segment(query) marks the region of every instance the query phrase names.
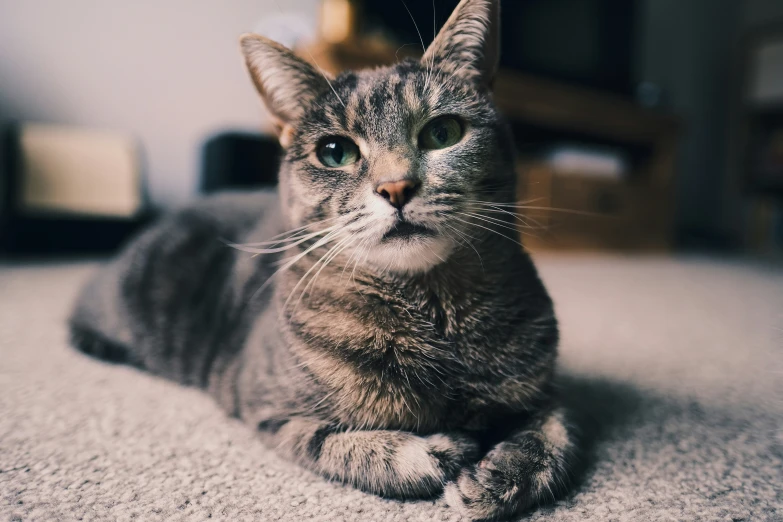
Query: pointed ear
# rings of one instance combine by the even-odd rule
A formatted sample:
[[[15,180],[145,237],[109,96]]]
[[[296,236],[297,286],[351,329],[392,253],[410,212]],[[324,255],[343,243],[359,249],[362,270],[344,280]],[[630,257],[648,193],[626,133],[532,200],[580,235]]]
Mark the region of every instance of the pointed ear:
[[[328,89],[328,84],[323,73],[319,72],[312,66],[297,56],[289,49],[260,35],[247,33],[240,37],[240,43],[247,67],[255,85],[270,112],[277,121],[275,122],[281,131],[281,142],[285,136],[286,128],[292,127],[303,114],[306,106],[324,89]]]
[[[433,63],[449,74],[456,74],[490,87],[498,68],[500,45],[500,22],[499,18],[500,0],[462,0],[455,9],[422,58],[422,63],[428,66]]]

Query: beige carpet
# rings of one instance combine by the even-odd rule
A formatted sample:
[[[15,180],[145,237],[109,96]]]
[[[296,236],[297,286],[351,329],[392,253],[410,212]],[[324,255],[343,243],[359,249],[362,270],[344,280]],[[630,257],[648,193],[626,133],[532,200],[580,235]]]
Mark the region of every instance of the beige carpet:
[[[574,256],[543,258],[539,267],[555,299],[562,326],[563,385],[584,432],[588,458],[573,495],[532,515],[533,520],[574,521],[750,521],[783,520],[783,271],[760,265],[705,260]],[[74,294],[94,265],[70,263],[0,266],[0,514],[3,520],[230,520],[425,521],[462,520],[441,501],[409,503],[387,501],[327,482],[280,459],[263,447],[247,427],[227,418],[205,396],[124,367],[110,366],[87,358],[67,347],[65,321]]]

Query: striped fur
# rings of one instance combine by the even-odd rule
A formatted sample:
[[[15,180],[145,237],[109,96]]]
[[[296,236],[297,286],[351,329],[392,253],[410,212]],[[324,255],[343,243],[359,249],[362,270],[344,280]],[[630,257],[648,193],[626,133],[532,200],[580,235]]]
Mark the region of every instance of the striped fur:
[[[387,497],[416,498],[438,494],[448,482],[448,501],[475,519],[506,517],[552,497],[566,481],[571,463],[572,438],[551,390],[558,336],[552,304],[531,262],[515,241],[514,216],[481,204],[511,204],[515,195],[514,155],[510,133],[492,103],[490,87],[496,54],[490,42],[497,8],[493,0],[464,0],[421,62],[408,61],[389,67],[326,78],[281,46],[255,36],[243,36],[243,47],[254,82],[279,122],[285,150],[278,193],[230,194],[208,199],[176,213],[142,235],[90,282],[79,299],[71,323],[75,344],[90,354],[132,364],[180,383],[204,388],[229,412],[256,427],[264,440],[289,458],[325,476]],[[460,118],[465,134],[455,146],[440,150],[421,150],[415,137],[427,123],[444,114]],[[360,160],[346,167],[327,168],[317,160],[316,144],[330,134],[349,138],[359,145]],[[396,210],[373,189],[380,182],[415,178],[419,190],[406,206]],[[298,230],[279,252],[251,255],[264,242],[286,230]],[[433,233],[396,238],[388,235],[403,221],[426,227]]]

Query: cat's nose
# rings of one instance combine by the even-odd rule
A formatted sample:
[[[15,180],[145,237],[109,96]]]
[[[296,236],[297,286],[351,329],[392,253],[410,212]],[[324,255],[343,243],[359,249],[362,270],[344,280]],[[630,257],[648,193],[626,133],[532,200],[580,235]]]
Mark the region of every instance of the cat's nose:
[[[405,179],[397,181],[381,183],[376,188],[376,192],[390,203],[395,208],[400,209],[408,202],[412,199],[419,187],[419,183],[414,180]]]

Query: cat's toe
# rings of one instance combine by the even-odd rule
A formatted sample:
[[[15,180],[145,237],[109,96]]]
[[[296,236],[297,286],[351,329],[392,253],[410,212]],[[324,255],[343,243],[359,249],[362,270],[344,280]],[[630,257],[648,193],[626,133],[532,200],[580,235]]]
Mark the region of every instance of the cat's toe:
[[[488,454],[477,464],[463,470],[455,482],[449,483],[445,489],[445,497],[449,505],[475,521],[492,520],[503,520],[525,511],[539,502],[543,490],[549,490],[550,485],[541,483],[546,473],[542,462],[521,451],[509,451],[503,444]]]
[[[442,492],[445,483],[454,478],[470,462],[477,460],[478,445],[475,441],[459,435],[435,434],[423,438],[412,436],[406,442],[395,449],[392,468],[396,478],[389,482],[394,486],[385,489],[382,494],[399,498],[426,498],[434,496]]]
[[[455,433],[437,434],[426,437],[430,449],[429,450],[430,455],[438,461],[438,467],[442,470],[444,481],[449,481],[454,479],[462,469],[478,460],[479,452],[479,444],[473,439],[466,435]]]
[[[445,499],[449,505],[475,521],[503,520],[521,512],[532,505],[533,501],[528,487],[523,484],[512,483],[501,473],[496,470],[472,466],[461,472],[457,480],[447,485],[445,489]]]

